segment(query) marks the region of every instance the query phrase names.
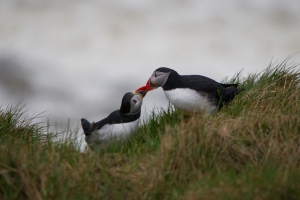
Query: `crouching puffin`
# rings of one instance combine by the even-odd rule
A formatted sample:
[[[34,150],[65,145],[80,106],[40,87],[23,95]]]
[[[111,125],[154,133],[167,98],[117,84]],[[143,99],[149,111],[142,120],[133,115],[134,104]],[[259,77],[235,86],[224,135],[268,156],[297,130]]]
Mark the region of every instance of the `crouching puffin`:
[[[142,91],[146,88],[146,92],[157,88],[162,87],[166,97],[174,106],[176,108],[187,111],[192,112],[203,112],[207,114],[211,114],[219,108],[226,103],[231,101],[234,97],[242,91],[242,89],[238,89],[238,84],[225,84],[219,83],[207,77],[199,75],[179,75],[175,70],[168,68],[164,67],[160,67],[154,71],[152,75],[148,81],[147,81],[146,85],[135,91],[137,92]]]
[[[95,123],[91,123],[87,120],[83,118],[81,120],[81,124],[84,131],[85,136],[85,140],[89,147],[94,150],[99,148],[108,147],[111,141],[122,141],[126,139],[135,133],[138,129],[140,118],[141,112],[142,100],[146,93],[141,87],[139,90],[141,92],[129,92],[124,95],[122,100],[120,109],[114,111],[107,117]]]

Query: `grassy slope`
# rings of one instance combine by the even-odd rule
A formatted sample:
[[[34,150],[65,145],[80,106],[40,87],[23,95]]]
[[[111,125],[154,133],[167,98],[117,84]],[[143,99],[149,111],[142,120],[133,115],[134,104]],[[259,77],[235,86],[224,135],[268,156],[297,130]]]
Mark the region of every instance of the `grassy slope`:
[[[260,74],[252,74],[243,79],[238,75],[229,81],[240,82],[246,90],[230,104],[214,115],[207,117],[200,115],[193,116],[171,109],[152,116],[146,124],[141,127],[137,135],[122,146],[116,144],[110,148],[99,152],[93,152],[81,153],[73,142],[55,143],[50,137],[46,138],[41,135],[44,130],[37,124],[32,124],[18,108],[0,109],[0,199],[300,199],[300,89],[294,64],[287,64],[287,60],[270,67]]]

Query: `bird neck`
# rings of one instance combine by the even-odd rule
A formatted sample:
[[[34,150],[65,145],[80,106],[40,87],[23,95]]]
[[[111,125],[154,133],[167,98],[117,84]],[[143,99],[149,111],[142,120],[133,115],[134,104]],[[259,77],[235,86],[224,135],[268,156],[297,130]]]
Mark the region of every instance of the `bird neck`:
[[[180,86],[181,84],[181,77],[177,72],[173,72],[169,75],[168,79],[164,85],[162,86],[163,90],[168,90],[176,88]]]

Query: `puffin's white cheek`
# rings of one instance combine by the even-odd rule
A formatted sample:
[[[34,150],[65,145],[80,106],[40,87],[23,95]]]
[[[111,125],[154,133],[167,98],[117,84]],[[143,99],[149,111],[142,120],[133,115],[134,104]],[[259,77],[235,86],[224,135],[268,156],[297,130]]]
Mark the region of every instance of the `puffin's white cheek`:
[[[138,111],[141,107],[143,105],[140,103],[139,102],[136,106]]]
[[[152,76],[150,80],[153,84],[154,83],[157,81],[155,80],[156,78]]]

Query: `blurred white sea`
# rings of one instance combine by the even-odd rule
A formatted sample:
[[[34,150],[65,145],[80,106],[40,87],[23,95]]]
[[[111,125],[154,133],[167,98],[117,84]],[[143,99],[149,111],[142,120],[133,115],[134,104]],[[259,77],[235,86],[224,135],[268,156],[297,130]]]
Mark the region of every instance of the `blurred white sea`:
[[[119,108],[123,94],[144,85],[149,77],[156,68],[165,66],[175,69],[181,74],[201,74],[220,81],[227,76],[231,77],[242,69],[245,76],[249,73],[265,69],[271,61],[281,60],[300,51],[300,0],[255,0],[251,1],[229,0],[218,1],[214,0],[148,0],[144,1],[130,0],[101,1],[89,0],[0,0],[0,104],[3,108],[10,104],[15,105],[22,101],[31,116],[46,111],[39,120],[62,123],[66,123],[69,117],[72,127],[78,126],[80,117],[84,117],[92,121],[97,121],[105,117],[111,112]],[[166,108],[168,103],[161,89],[147,93],[143,106],[143,117],[156,106]],[[292,57],[291,61],[300,62],[300,52]]]

